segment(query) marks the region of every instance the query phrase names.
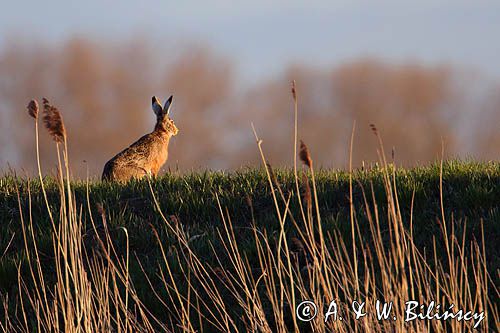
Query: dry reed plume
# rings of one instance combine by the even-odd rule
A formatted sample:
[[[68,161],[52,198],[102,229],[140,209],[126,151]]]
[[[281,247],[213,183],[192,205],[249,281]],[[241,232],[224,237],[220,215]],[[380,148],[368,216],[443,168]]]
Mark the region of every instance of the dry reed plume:
[[[49,132],[53,139],[57,143],[64,143],[66,136],[66,132],[63,120],[61,115],[58,109],[52,105],[50,103],[46,98],[43,98],[44,113],[43,120],[46,128]]]
[[[311,158],[309,150],[305,143],[301,140],[300,143],[300,147],[299,156],[301,160],[308,168],[312,168],[312,158]]]
[[[35,119],[35,120],[38,119],[39,107],[38,102],[35,100],[31,100],[28,105],[27,107],[29,115]]]

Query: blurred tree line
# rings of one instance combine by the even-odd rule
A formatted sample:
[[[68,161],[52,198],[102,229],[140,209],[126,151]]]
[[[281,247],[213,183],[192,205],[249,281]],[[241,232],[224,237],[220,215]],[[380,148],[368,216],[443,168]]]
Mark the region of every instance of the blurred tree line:
[[[181,45],[173,50],[141,39],[103,43],[81,38],[72,38],[61,44],[49,45],[39,41],[9,40],[0,51],[0,168],[33,171],[35,163],[33,120],[27,116],[25,107],[30,99],[46,97],[61,110],[68,131],[70,156],[74,174],[80,177],[100,175],[104,162],[154,127],[154,119],[149,100],[153,94],[165,98],[174,93],[172,115],[181,132],[171,142],[169,159],[166,168],[185,170],[203,168],[234,168],[261,163],[250,126],[252,121],[264,143],[265,153],[273,165],[291,165],[293,158],[293,105],[290,90],[290,81],[296,79],[299,98],[299,135],[309,146],[317,165],[340,168],[346,167],[349,155],[349,143],[353,122],[356,126],[353,160],[356,166],[377,160],[377,143],[369,128],[372,122],[382,135],[387,153],[394,151],[396,162],[403,165],[421,164],[439,158],[442,140],[448,156],[472,157],[480,159],[498,159],[500,152],[500,84],[469,71],[449,66],[429,66],[416,63],[395,64],[373,59],[359,59],[330,68],[317,68],[302,64],[291,65],[275,78],[246,87],[239,83],[236,67],[230,59],[200,45]],[[47,172],[53,170],[56,162],[54,149],[45,132],[41,130],[41,148],[43,168]]]

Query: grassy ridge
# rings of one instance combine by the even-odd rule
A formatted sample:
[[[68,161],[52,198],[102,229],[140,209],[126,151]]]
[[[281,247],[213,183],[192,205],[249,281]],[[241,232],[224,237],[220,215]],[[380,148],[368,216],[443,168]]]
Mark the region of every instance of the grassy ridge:
[[[216,233],[222,228],[221,215],[217,202],[218,198],[224,211],[228,213],[235,227],[239,245],[251,262],[257,260],[255,246],[249,226],[254,225],[266,235],[278,234],[280,230],[265,170],[246,169],[231,173],[215,172],[192,173],[185,175],[166,175],[153,181],[151,186],[162,210],[171,219],[175,218],[189,235],[194,251],[206,255],[203,259],[216,265],[216,259],[210,255],[210,248],[221,246]],[[141,276],[143,268],[150,277],[154,277],[160,264],[160,252],[153,230],[158,232],[163,244],[169,244],[175,249],[175,239],[164,230],[162,221],[152,199],[151,191],[147,181],[133,181],[125,185],[96,182],[75,182],[73,187],[85,230],[84,242],[92,247],[91,215],[98,226],[105,217],[120,253],[125,250],[125,239],[122,227],[126,228],[129,236],[131,257],[130,272],[139,294],[150,303],[148,308],[155,309],[156,300],[150,296],[150,288]],[[457,235],[462,235],[464,228],[467,241],[475,238],[482,247],[481,230],[484,230],[488,269],[497,286],[500,250],[497,244],[500,236],[500,162],[483,163],[451,161],[445,163],[443,169],[443,191],[445,216],[448,222],[453,221]],[[405,225],[409,226],[411,203],[413,197],[413,230],[415,244],[424,252],[435,243],[440,244],[439,222],[441,215],[439,184],[439,165],[409,169],[397,169],[396,174],[397,193]],[[17,188],[19,189],[23,214],[27,217],[29,210],[28,179],[5,176],[0,179],[0,286],[2,295],[15,292],[17,285],[17,264],[26,262],[22,236]],[[351,227],[349,217],[349,174],[343,171],[319,170],[316,175],[318,198],[325,233],[338,230],[348,243]],[[383,219],[386,199],[382,171],[376,168],[368,171],[357,170],[353,176],[353,195],[357,222],[362,234],[369,238],[363,196],[364,189],[370,205],[372,189],[382,220],[382,233],[388,232]],[[32,214],[36,237],[43,262],[51,262],[52,244],[51,227],[38,181],[32,180],[30,184]],[[291,170],[275,170],[277,180],[286,197],[296,188]],[[59,190],[55,181],[47,179],[48,197],[55,214],[59,203]],[[289,204],[293,215],[298,219],[300,215],[296,199]],[[180,264],[176,265],[176,256],[171,253],[172,269],[180,269]],[[289,223],[287,238],[296,235]],[[87,204],[87,189],[89,193],[90,205]]]

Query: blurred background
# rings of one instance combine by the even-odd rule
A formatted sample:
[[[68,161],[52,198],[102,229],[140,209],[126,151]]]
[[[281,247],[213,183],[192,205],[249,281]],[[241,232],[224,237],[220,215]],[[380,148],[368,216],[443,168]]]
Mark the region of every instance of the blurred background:
[[[375,139],[368,126],[373,122],[381,132],[387,151],[394,150],[397,163],[408,166],[426,163],[439,158],[442,140],[448,157],[498,160],[500,153],[500,46],[496,39],[500,29],[500,3],[492,1],[422,1],[403,4],[397,1],[364,2],[358,1],[216,1],[208,2],[98,1],[58,2],[20,1],[5,3],[0,14],[0,170],[34,171],[35,164],[33,123],[25,108],[30,99],[46,97],[62,111],[68,133],[71,164],[75,175],[97,177],[108,159],[153,128],[155,119],[150,106],[151,95],[157,95],[163,100],[173,93],[174,103],[171,114],[180,130],[179,135],[171,140],[169,161],[163,169],[231,169],[260,164],[259,156],[251,128],[252,121],[264,143],[265,153],[273,165],[291,165],[293,158],[293,105],[290,90],[290,80],[296,79],[299,98],[299,137],[307,143],[318,166],[343,168],[347,166],[351,128],[356,120],[354,159],[356,165],[377,160]],[[41,130],[42,161],[45,172],[50,173],[56,163],[54,149],[45,131]]]

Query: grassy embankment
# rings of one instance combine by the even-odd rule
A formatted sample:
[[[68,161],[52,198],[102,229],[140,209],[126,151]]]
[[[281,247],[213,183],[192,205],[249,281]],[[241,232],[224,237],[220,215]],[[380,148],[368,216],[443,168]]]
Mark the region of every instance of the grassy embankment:
[[[398,296],[385,294],[382,285],[376,280],[387,279],[386,273],[393,276],[395,284],[400,278],[401,272],[380,272],[384,268],[376,254],[385,250],[392,270],[397,270],[397,250],[393,247],[398,241],[392,238],[400,232],[392,220],[397,219],[429,267],[428,270],[450,275],[449,254],[466,260],[476,257],[473,244],[486,256],[491,307],[497,308],[500,248],[500,163],[445,162],[442,172],[443,207],[440,206],[440,165],[407,169],[397,169],[393,175],[391,167],[353,172],[351,183],[348,171],[319,170],[315,174],[316,187],[323,237],[318,237],[314,199],[306,193],[312,188],[299,180],[306,217],[304,222],[297,198],[294,194],[296,187],[293,170],[275,170],[271,176],[280,214],[274,204],[273,193],[265,170],[245,169],[235,173],[206,172],[185,175],[172,174],[154,180],[130,181],[128,184],[73,182],[75,218],[80,223],[83,250],[117,262],[125,262],[135,294],[143,306],[151,311],[146,320],[155,317],[168,324],[167,318],[177,324],[186,322],[188,316],[196,328],[198,322],[208,323],[208,318],[200,319],[197,308],[210,318],[210,315],[198,302],[186,307],[190,312],[183,315],[181,303],[193,298],[223,299],[237,328],[247,324],[236,323],[237,318],[253,311],[239,303],[242,301],[232,293],[231,285],[244,278],[262,279],[263,267],[275,267],[277,258],[264,258],[263,254],[284,252],[282,236],[286,239],[291,267],[287,258],[283,258],[282,276],[291,270],[296,274],[294,304],[302,299],[300,284],[315,278],[299,277],[305,268],[313,262],[312,255],[322,260],[333,260],[336,265],[344,261],[346,271],[340,273],[339,278],[350,279],[357,273],[360,285],[377,275],[373,283],[382,288],[376,292],[387,299]],[[3,297],[9,296],[7,303],[12,317],[20,316],[18,266],[23,280],[32,287],[27,251],[30,252],[32,266],[35,240],[47,289],[57,281],[53,227],[38,180],[30,180],[13,176],[0,177],[0,288]],[[289,280],[289,277],[275,277],[275,280],[260,284],[261,306],[271,328],[281,319],[272,314],[276,305],[267,294],[279,293],[266,288]],[[55,179],[45,179],[45,188],[56,224],[59,219],[62,198],[58,182]],[[97,235],[108,231],[116,252],[102,253]],[[291,288],[280,295],[286,299],[282,319],[290,328],[296,325],[286,304],[290,302]],[[308,248],[307,229],[310,228],[318,249],[322,248],[321,241],[329,255],[339,259],[322,259],[321,250]],[[477,284],[472,261],[465,267],[473,295]],[[238,252],[250,271],[239,277],[238,270],[244,270],[234,262],[234,252]],[[384,175],[393,176],[395,192],[388,197]],[[203,287],[206,278],[196,274],[209,274],[218,287]],[[338,291],[333,294],[347,298],[361,292]],[[23,224],[26,230],[33,229],[33,240],[27,231],[27,248],[23,236]],[[205,289],[218,288],[220,296],[210,295]],[[350,209],[350,184],[352,184],[353,218]],[[208,270],[206,273],[195,273],[199,264]],[[378,222],[373,222],[376,202],[379,216]],[[186,299],[170,298],[172,294],[182,294]],[[336,282],[336,274],[330,272],[331,284]],[[175,281],[175,290],[164,287]],[[437,288],[431,276],[429,288]],[[290,214],[286,214],[286,202],[289,202]],[[443,212],[447,231],[443,232]],[[379,239],[372,235],[379,228]],[[408,262],[405,269],[416,269]],[[201,262],[193,264],[191,255]],[[354,233],[356,249],[351,246]],[[353,260],[353,251],[357,251],[357,260]],[[21,223],[20,208],[23,214],[24,223]],[[91,260],[84,258],[86,268]],[[391,217],[393,208],[400,209]],[[360,267],[356,270],[351,266],[356,263]],[[453,253],[449,246],[458,248]],[[265,243],[269,253],[262,249]]]
[[[304,166],[299,171],[294,160],[294,171],[248,170],[226,174],[208,172],[133,181],[125,185],[96,182],[70,182],[66,132],[59,111],[44,98],[44,123],[54,140],[59,163],[56,179],[32,180],[9,176],[0,177],[0,295],[2,303],[0,326],[4,331],[98,332],[109,331],[138,332],[167,331],[280,332],[313,330],[317,332],[469,331],[479,325],[481,330],[498,330],[500,321],[498,309],[500,163],[450,162],[433,166],[404,170],[385,160],[382,141],[376,129],[372,128],[379,141],[380,167],[354,171],[315,171],[307,148],[302,145],[298,154]],[[405,321],[405,304],[409,299],[425,304],[435,301],[442,306],[440,310],[486,312],[486,320],[421,320]],[[313,301],[318,307],[317,317],[310,321],[299,321],[309,312],[296,310],[303,299]],[[395,303],[388,320],[376,320],[376,299]],[[349,304],[354,300],[366,303],[367,316],[357,321]],[[27,111],[35,120],[35,136],[38,162],[38,103],[31,101]],[[338,302],[339,317],[324,321],[331,300]],[[294,149],[297,154],[297,97],[294,85],[295,131]],[[266,164],[260,141],[255,135],[262,160]]]

